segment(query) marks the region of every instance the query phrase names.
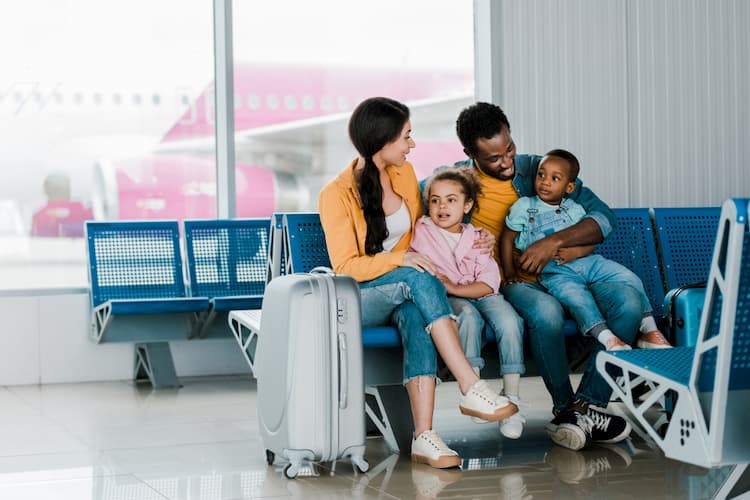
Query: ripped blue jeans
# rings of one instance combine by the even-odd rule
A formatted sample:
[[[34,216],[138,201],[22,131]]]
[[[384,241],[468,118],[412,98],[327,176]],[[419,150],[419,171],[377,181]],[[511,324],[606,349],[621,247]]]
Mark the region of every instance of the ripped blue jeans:
[[[418,376],[426,376],[435,377],[437,369],[437,351],[428,330],[429,326],[435,321],[447,316],[452,317],[452,310],[447,298],[444,285],[435,277],[426,272],[420,272],[410,267],[400,267],[373,280],[360,283],[362,322],[364,327],[389,325],[394,324],[401,335],[404,352],[404,383]]]

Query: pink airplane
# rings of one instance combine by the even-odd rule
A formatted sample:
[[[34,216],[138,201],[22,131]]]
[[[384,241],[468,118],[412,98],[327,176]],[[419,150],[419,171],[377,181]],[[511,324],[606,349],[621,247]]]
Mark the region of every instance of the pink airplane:
[[[408,157],[420,176],[425,176],[437,165],[449,163],[464,157],[452,126],[458,111],[470,102],[473,94],[473,75],[468,71],[418,69],[328,68],[313,66],[236,65],[234,69],[236,187],[237,217],[265,217],[276,211],[315,210],[319,188],[356,154],[347,141],[346,124],[351,111],[363,98],[380,95],[396,98],[410,105],[417,148]],[[96,167],[93,200],[95,217],[113,220],[137,219],[210,218],[216,216],[215,181],[213,84],[210,84],[166,133],[154,151],[149,155],[99,161]]]

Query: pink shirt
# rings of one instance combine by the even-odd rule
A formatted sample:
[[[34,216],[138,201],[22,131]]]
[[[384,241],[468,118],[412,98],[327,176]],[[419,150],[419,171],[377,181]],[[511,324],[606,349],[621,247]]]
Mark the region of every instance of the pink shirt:
[[[469,224],[462,224],[463,230],[457,246],[454,252],[443,234],[444,230],[436,226],[427,215],[417,220],[411,244],[410,250],[425,254],[433,260],[440,272],[453,282],[460,285],[465,285],[480,281],[491,287],[494,293],[498,292],[501,280],[498,265],[488,252],[484,254],[477,249],[471,248],[480,230]]]

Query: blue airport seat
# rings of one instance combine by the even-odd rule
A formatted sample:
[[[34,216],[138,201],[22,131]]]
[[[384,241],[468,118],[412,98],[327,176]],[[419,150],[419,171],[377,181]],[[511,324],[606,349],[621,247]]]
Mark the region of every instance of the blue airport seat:
[[[92,311],[92,337],[97,342],[134,342],[136,349],[135,379],[139,380],[145,377],[156,387],[178,385],[168,342],[187,338],[198,315],[209,308],[209,297],[188,297],[186,287],[180,245],[180,235],[177,221],[100,222],[88,221],[85,226]]]
[[[649,208],[617,208],[613,210],[617,217],[617,228],[605,241],[596,247],[595,252],[609,259],[616,261],[634,272],[642,281],[654,314],[658,318],[663,316],[663,301],[665,290],[661,274],[653,228]]]
[[[696,283],[705,283],[708,277],[718,224],[721,211],[721,207],[684,207],[680,208],[654,208],[654,214],[666,283],[666,289],[670,290]]]
[[[217,315],[225,316],[228,311],[237,310],[260,309],[268,271],[270,220],[265,218],[249,219],[184,220],[184,224],[187,261],[192,294],[211,298],[209,311],[200,316],[192,335],[204,338],[211,336],[221,336],[227,333],[226,321],[216,321]]]
[[[723,203],[710,269],[697,344],[693,347],[658,350],[639,350],[615,352],[599,352],[596,367],[639,424],[668,457],[704,467],[750,463],[750,435],[744,425],[750,402],[750,232],[748,199],[731,199]],[[656,406],[666,394],[676,400],[671,418],[667,419]],[[631,390],[644,380],[652,389],[644,402]]]

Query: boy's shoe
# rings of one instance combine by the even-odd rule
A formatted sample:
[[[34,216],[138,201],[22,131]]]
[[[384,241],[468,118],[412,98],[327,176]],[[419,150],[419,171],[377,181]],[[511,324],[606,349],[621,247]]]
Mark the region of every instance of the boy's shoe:
[[[501,421],[499,425],[501,434],[505,437],[511,439],[519,439],[524,429],[525,418],[520,411]],[[507,396],[510,402],[516,405],[519,409],[525,405],[518,396]]]
[[[592,430],[594,424],[590,417],[575,410],[569,408],[562,411],[547,425],[545,430],[552,440],[558,445],[571,450],[580,450],[592,441]]]
[[[457,452],[449,448],[438,434],[433,430],[426,430],[412,440],[411,451],[411,459],[413,462],[426,464],[436,468],[443,468],[458,467],[461,463],[461,459]]]
[[[607,340],[604,348],[608,351],[614,351],[631,350],[631,347],[616,336],[614,336]]]
[[[491,390],[486,381],[479,379],[461,398],[459,408],[462,414],[473,416],[491,422],[506,419],[517,412],[518,408],[505,397],[498,394]]]
[[[631,431],[631,427],[625,419],[619,416],[610,414],[599,408],[589,405],[586,414],[593,424],[591,431],[591,437],[592,441],[600,443],[617,443],[628,437]]]
[[[659,330],[655,330],[645,333],[639,334],[637,338],[636,347],[644,349],[664,349],[673,347],[667,340]]]

